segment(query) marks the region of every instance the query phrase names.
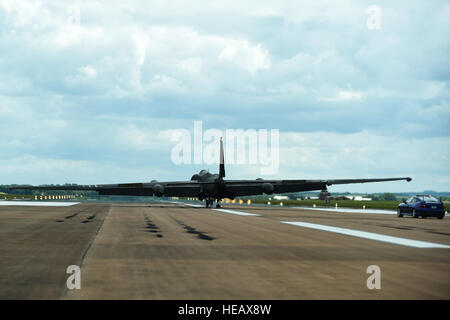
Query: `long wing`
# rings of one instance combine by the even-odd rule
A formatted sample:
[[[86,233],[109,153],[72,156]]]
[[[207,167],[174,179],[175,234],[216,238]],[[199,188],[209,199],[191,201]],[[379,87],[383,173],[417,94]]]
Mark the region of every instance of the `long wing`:
[[[388,178],[366,179],[346,179],[324,180],[232,180],[226,181],[226,191],[232,193],[238,196],[242,196],[259,195],[263,193],[263,184],[268,184],[273,186],[273,193],[283,193],[307,191],[324,190],[329,186],[336,184],[348,184],[361,183],[378,182],[402,180],[411,181],[411,177],[403,177],[399,178]]]
[[[324,190],[329,186],[335,184],[345,184],[389,181],[402,180],[411,181],[410,177],[396,178],[359,179],[323,180],[265,180],[261,179],[253,180],[223,180],[225,173],[223,142],[221,137],[220,142],[220,164],[219,168],[220,172],[217,179],[212,179],[208,182],[195,180],[187,181],[162,182],[154,181],[147,183],[112,184],[102,185],[75,185],[53,186],[15,186],[9,189],[30,190],[64,190],[95,191],[102,195],[160,196],[179,197],[193,197],[206,196],[227,197],[245,196],[278,193],[300,192],[303,191]]]
[[[99,195],[113,195],[136,196],[154,196],[159,189],[154,187],[158,185],[162,188],[164,196],[195,197],[199,195],[200,189],[200,183],[189,181],[175,181],[173,182],[163,182],[141,183],[110,184],[92,185],[69,185],[31,186],[27,185],[10,187],[11,190],[31,190],[44,191],[48,190],[57,191],[95,191],[99,193]]]
[[[171,182],[133,183],[119,184],[89,185],[39,186],[14,186],[9,189],[24,190],[62,190],[95,191],[102,195],[118,195],[141,196],[149,196],[158,195],[158,190],[163,195],[169,197],[198,197],[204,185],[217,185],[218,182],[177,181],[176,181]],[[401,178],[356,179],[324,180],[227,180],[223,180],[222,185],[225,189],[227,194],[239,196],[262,195],[268,186],[275,193],[283,193],[322,190],[333,184],[347,184],[391,181],[402,180],[411,181],[410,177],[403,177]]]

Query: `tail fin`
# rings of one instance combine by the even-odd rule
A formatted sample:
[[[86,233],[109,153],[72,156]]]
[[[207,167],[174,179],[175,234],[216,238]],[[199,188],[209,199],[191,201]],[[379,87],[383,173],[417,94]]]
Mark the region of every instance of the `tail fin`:
[[[225,176],[225,169],[224,160],[224,156],[223,141],[221,136],[220,141],[220,165],[219,176],[220,178],[224,178]]]

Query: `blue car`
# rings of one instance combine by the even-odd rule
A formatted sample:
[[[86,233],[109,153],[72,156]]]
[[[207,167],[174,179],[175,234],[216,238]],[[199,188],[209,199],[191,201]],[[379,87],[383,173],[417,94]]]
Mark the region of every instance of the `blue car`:
[[[443,219],[445,215],[445,207],[443,203],[430,195],[417,195],[410,198],[399,205],[397,211],[397,216],[402,217],[405,215],[409,215],[415,218],[421,217],[423,218],[432,217],[436,217],[439,219]]]

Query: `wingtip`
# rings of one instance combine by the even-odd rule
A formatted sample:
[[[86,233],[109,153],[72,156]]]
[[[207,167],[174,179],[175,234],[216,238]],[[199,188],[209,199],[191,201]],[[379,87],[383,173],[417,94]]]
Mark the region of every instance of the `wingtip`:
[[[406,178],[407,182],[413,181],[412,180],[412,178],[410,177],[408,177]]]

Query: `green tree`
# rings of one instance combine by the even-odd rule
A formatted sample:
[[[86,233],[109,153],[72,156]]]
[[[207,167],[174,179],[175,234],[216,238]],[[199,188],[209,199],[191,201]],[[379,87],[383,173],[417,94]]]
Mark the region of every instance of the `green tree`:
[[[396,195],[393,193],[383,193],[383,196],[382,196],[385,201],[396,201],[397,199]]]

